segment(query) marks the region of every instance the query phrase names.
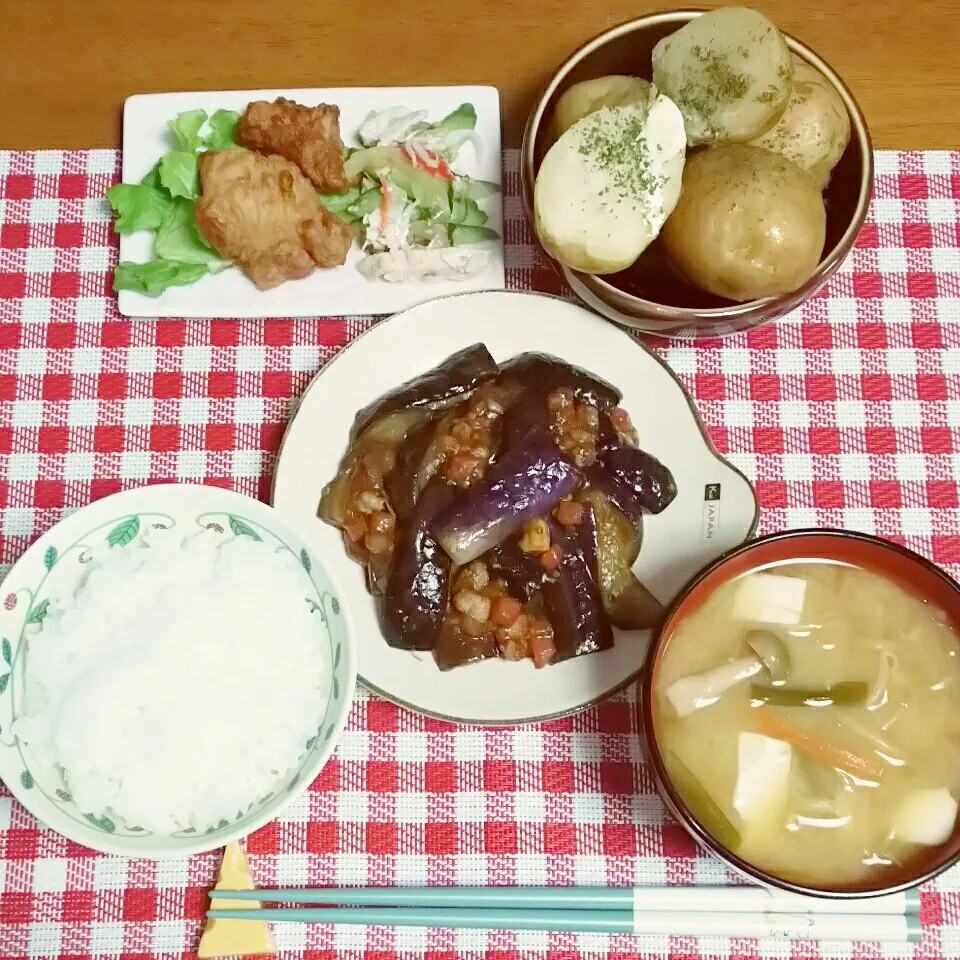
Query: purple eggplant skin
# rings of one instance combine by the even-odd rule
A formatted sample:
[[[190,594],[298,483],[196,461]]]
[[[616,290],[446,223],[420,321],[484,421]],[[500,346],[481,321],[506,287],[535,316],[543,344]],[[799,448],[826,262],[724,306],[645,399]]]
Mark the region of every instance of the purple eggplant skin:
[[[617,483],[635,496],[644,510],[652,514],[659,514],[671,504],[677,495],[677,486],[671,471],[659,460],[644,451],[623,443],[616,448],[605,451],[600,458],[599,463],[605,473]]]
[[[556,388],[565,387],[572,389],[576,400],[592,404],[602,411],[609,413],[619,405],[622,395],[616,387],[582,369],[550,355],[538,353],[523,353],[500,365],[501,379],[506,382],[517,382],[529,394],[524,402],[529,402],[533,394],[545,397]]]
[[[526,553],[519,548],[519,537],[514,536],[509,538],[489,551],[483,558],[491,572],[505,581],[510,595],[520,600],[525,604],[534,603],[541,593],[543,584],[549,579],[555,577],[555,573],[545,569],[540,562],[539,555]]]
[[[614,477],[599,461],[582,471],[590,489],[602,492],[630,521],[638,530],[641,528],[643,515],[645,511],[641,498],[631,489]]]
[[[597,551],[596,577],[603,606],[609,620],[614,626],[627,630],[649,629],[658,626],[664,617],[664,608],[639,580],[631,569],[640,549],[640,531],[616,506],[612,500],[594,487],[581,494],[586,513],[591,517]],[[586,518],[577,531],[582,543],[587,522]]]
[[[524,396],[505,412],[501,436],[501,448],[505,451],[519,448],[527,444],[531,435],[541,438],[546,438],[553,442],[546,402],[546,395],[533,394]]]
[[[415,509],[397,530],[392,564],[383,595],[379,598],[378,609],[382,633],[390,646],[410,650],[432,650],[437,643],[448,606],[450,590],[450,560],[428,529],[432,520],[453,501],[455,494],[452,488],[440,481],[428,486],[419,497]]]
[[[586,471],[589,485],[599,488],[616,503],[617,507],[633,521],[638,522],[643,512],[655,514],[663,511],[676,497],[677,489],[674,477],[668,468],[656,458],[635,446],[616,431],[608,417],[601,417],[597,448],[597,463]]]
[[[580,500],[583,511],[581,522],[573,527],[570,532],[574,533],[580,550],[584,557],[595,580],[599,583],[598,538],[598,532],[596,519],[592,504],[589,500]]]
[[[414,510],[419,493],[419,485],[418,481],[420,466],[433,438],[436,423],[432,420],[428,420],[408,433],[398,450],[394,467],[384,479],[384,489],[398,521],[402,523],[411,515]]]
[[[474,560],[521,529],[529,519],[545,516],[561,498],[573,492],[581,482],[580,473],[548,437],[533,437],[530,443],[504,454],[484,479],[475,484],[438,518],[432,527],[437,539],[454,562],[462,565]]]
[[[433,651],[438,668],[443,672],[457,667],[500,656],[499,648],[493,636],[471,637],[458,628],[456,620],[449,616],[443,623],[438,639]]]
[[[614,642],[613,632],[604,611],[600,590],[578,541],[577,534],[552,521],[550,525],[552,541],[560,548],[562,555],[555,579],[549,579],[543,584],[542,593],[547,616],[553,628],[556,651],[555,662],[611,648]]]
[[[443,409],[460,401],[480,385],[498,376],[498,366],[484,344],[478,343],[453,354],[426,373],[407,382],[395,390],[381,397],[357,413],[350,435],[353,440],[370,422],[388,413],[405,408],[421,408],[432,411]]]

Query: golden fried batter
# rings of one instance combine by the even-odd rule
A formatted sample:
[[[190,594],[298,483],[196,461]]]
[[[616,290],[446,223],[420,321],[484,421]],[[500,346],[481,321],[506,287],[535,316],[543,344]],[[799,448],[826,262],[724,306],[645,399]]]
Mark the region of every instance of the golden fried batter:
[[[324,104],[314,107],[308,107],[281,97],[273,102],[255,101],[250,103],[236,124],[234,135],[236,143],[264,154],[277,154],[295,163],[321,192],[335,192],[345,189],[349,184],[344,172],[343,154],[344,147],[339,130],[339,110],[337,106]]]
[[[321,206],[314,188],[293,163],[279,156],[265,156],[240,147],[221,151],[207,151],[199,155],[200,196],[195,205],[196,225],[220,255],[236,262],[261,290],[271,289],[286,280],[306,277],[317,267],[330,267],[343,264],[353,239],[351,228]]]

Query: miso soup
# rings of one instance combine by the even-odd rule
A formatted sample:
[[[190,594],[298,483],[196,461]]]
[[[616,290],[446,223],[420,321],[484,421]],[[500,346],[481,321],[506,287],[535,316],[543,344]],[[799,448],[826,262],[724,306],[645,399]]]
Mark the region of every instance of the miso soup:
[[[725,583],[680,622],[663,647],[654,688],[654,722],[658,746],[674,786],[698,821],[727,848],[754,866],[789,881],[826,889],[873,882],[881,871],[895,871],[923,851],[944,844],[953,834],[960,795],[960,667],[957,637],[943,613],[878,574],[839,563],[803,561],[756,569]]]

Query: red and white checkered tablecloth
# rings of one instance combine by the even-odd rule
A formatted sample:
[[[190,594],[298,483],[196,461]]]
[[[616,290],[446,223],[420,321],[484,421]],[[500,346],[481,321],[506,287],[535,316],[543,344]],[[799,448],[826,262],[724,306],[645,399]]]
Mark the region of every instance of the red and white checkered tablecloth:
[[[107,276],[118,251],[103,193],[119,172],[116,151],[0,153],[0,573],[41,533],[69,511],[123,487],[170,480],[208,481],[266,498],[275,454],[292,401],[332,353],[375,321],[371,319],[129,320],[117,315]],[[876,201],[854,254],[825,292],[777,325],[720,341],[653,343],[692,391],[715,444],[755,481],[762,509],[761,532],[805,525],[845,526],[900,540],[960,574],[960,152],[877,154]],[[630,691],[576,718],[515,730],[480,731],[431,722],[360,692],[339,750],[303,799],[277,821],[250,837],[247,846],[257,884],[609,884],[718,883],[730,879],[667,818],[644,766]],[[0,786],[0,958],[192,957],[218,854],[157,863],[97,855],[43,830]],[[653,957],[926,958],[960,956],[960,872],[954,871],[924,889],[922,944],[914,948],[737,940],[281,925],[275,932],[283,957],[415,957],[484,960]],[[530,239],[518,195],[517,152],[507,152],[506,269],[510,288],[564,292]]]

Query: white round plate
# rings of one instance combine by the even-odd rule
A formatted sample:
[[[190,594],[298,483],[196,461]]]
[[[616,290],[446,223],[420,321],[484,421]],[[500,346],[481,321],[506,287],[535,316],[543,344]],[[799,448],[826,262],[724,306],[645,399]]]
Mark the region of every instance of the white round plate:
[[[331,755],[348,716],[355,688],[356,668],[352,628],[342,590],[327,570],[327,564],[267,505],[227,489],[194,484],[172,484],[141,487],[103,498],[73,513],[35,541],[0,584],[0,777],[18,800],[44,825],[80,844],[105,853],[151,858],[182,857],[219,847],[243,837],[277,817],[281,809],[306,790]],[[234,820],[201,833],[188,830],[161,835],[107,816],[95,817],[76,807],[58,768],[40,760],[11,730],[24,694],[23,677],[29,638],[41,630],[51,599],[74,592],[85,575],[85,564],[112,551],[158,537],[185,536],[206,528],[223,537],[253,537],[296,557],[303,569],[304,600],[315,615],[328,681],[326,713],[317,719],[317,734],[309,739],[300,768]],[[217,710],[215,694],[211,693],[210,710]],[[210,677],[211,691],[216,689],[217,677]]]
[[[373,327],[324,367],[307,388],[282,443],[273,489],[273,506],[313,546],[340,583],[355,623],[359,679],[374,691],[414,711],[463,723],[497,725],[531,722],[577,712],[631,682],[641,670],[650,632],[617,632],[614,649],[535,670],[531,662],[484,661],[441,673],[430,654],[391,649],[382,638],[362,568],[345,555],[340,532],[317,518],[321,489],[336,473],[356,411],[403,382],[426,371],[457,350],[482,341],[499,362],[526,351],[543,351],[585,368],[619,388],[643,448],[663,461],[675,475],[679,496],[661,515],[645,517],[643,545],[634,571],[664,604],[703,565],[749,537],[755,529],[758,505],[750,482],[711,447],[688,394],[664,363],[621,330],[576,304],[548,296],[491,291],[437,299],[413,308]]]

